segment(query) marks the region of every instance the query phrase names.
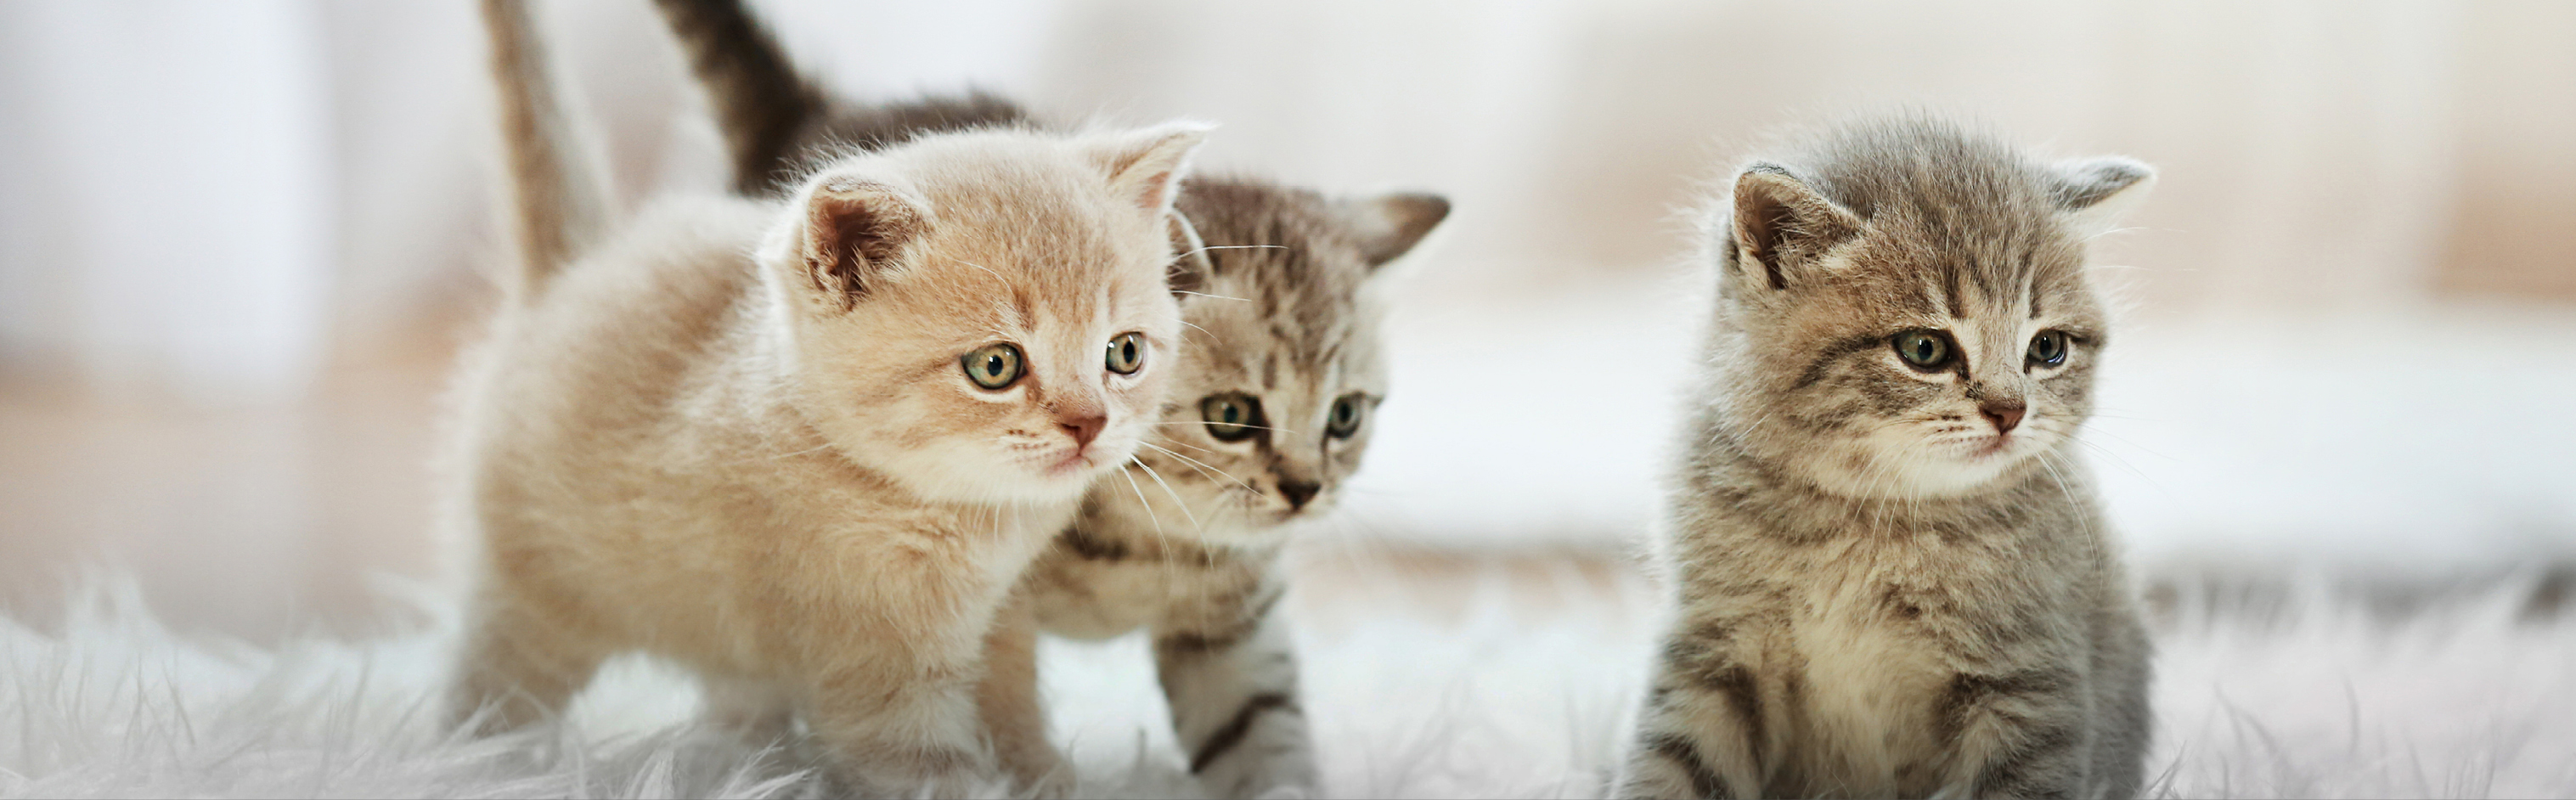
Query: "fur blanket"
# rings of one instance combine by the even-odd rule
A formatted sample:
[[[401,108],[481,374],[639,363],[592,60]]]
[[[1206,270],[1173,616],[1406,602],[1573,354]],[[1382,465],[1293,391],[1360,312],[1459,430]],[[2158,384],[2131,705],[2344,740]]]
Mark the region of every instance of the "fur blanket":
[[[168,796],[224,797],[793,796],[811,789],[782,754],[751,749],[692,725],[697,690],[685,676],[640,659],[613,663],[562,724],[493,740],[460,740],[439,730],[436,701],[454,625],[437,599],[423,595],[406,630],[363,639],[312,635],[267,648],[190,636],[159,626],[128,585],[106,580],[74,597],[64,618],[37,625],[0,620],[0,798]],[[2391,603],[2317,579],[2246,587],[2165,583],[2159,601],[2157,795],[2264,797],[2576,797],[2576,615],[2564,609],[2561,580],[2503,580],[2473,591]],[[1505,581],[1483,581],[1458,613],[1354,615],[1305,627],[1300,644],[1329,795],[1351,797],[1596,797],[1616,763],[1652,636],[1633,587],[1535,610]],[[1141,640],[1096,644],[1048,642],[1043,655],[1056,735],[1082,767],[1085,796],[1188,796],[1195,792],[1173,749]]]

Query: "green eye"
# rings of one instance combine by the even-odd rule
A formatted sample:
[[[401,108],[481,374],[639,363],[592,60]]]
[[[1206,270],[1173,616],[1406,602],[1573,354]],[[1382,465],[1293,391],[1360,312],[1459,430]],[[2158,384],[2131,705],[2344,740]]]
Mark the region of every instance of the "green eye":
[[[1201,404],[1203,418],[1211,436],[1221,441],[1234,442],[1249,439],[1264,426],[1258,400],[1242,393],[1228,393],[1206,397]]]
[[[1366,410],[1363,397],[1358,394],[1350,394],[1337,399],[1333,405],[1327,427],[1327,434],[1333,438],[1347,439],[1356,434],[1364,422]]]
[[[966,375],[979,387],[989,390],[999,390],[1010,386],[1026,373],[1021,352],[1013,344],[997,343],[970,352],[961,357],[960,362]]]
[[[1107,347],[1106,366],[1110,371],[1120,374],[1134,374],[1143,366],[1147,344],[1141,334],[1130,332],[1118,336],[1112,339]]]
[[[1937,331],[1923,330],[1910,330],[1896,334],[1891,340],[1891,346],[1909,366],[1922,371],[1938,371],[1952,360],[1953,349],[1947,335]]]
[[[2027,350],[2028,361],[2033,364],[2048,366],[2053,366],[2063,363],[2068,353],[2068,336],[2062,331],[2051,330],[2042,332],[2033,338]]]

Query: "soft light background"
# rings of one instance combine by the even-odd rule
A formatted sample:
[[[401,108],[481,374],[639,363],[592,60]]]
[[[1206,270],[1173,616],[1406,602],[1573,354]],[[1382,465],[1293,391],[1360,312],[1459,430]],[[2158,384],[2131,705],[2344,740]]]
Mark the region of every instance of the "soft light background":
[[[1257,171],[1337,190],[1420,187],[1449,193],[1458,210],[1417,270],[1394,332],[1398,382],[1367,470],[1318,538],[1449,549],[1614,551],[1646,530],[1695,317],[1686,207],[1769,130],[1840,113],[1912,103],[1972,116],[2056,155],[2125,152],[2163,170],[2134,228],[2101,244],[2131,310],[2104,379],[2105,410],[2088,450],[2140,562],[2152,569],[2260,574],[2318,569],[2439,581],[2576,558],[2576,365],[2576,236],[2576,3],[2352,0],[1785,3],[1592,0],[1271,2],[759,2],[797,56],[847,91],[876,96],[980,84],[1025,99],[1056,117],[1142,122],[1182,115],[1223,122],[1203,167]],[[78,564],[124,564],[173,621],[263,637],[308,620],[361,620],[369,574],[440,577],[424,477],[441,374],[484,297],[474,270],[500,252],[488,202],[496,194],[480,32],[469,2],[17,0],[0,4],[0,611],[39,614]],[[624,192],[717,187],[713,137],[645,0],[543,2],[559,50],[609,141]]]

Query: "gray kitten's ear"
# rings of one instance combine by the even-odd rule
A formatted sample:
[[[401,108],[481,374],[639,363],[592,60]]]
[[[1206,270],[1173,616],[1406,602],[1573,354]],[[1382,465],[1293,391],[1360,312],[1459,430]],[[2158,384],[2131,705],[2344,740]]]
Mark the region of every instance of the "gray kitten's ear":
[[[1730,224],[1735,250],[1729,262],[1735,269],[1746,269],[1745,258],[1759,263],[1764,281],[1773,289],[1786,289],[1796,269],[1860,232],[1864,224],[1854,213],[1824,196],[1786,166],[1756,161],[1738,174],[1733,186]]]
[[[928,231],[930,223],[925,204],[894,185],[858,177],[830,177],[817,184],[808,197],[802,257],[806,271],[816,289],[846,309],[867,291],[870,283],[896,265],[902,249]]]
[[[1451,204],[1442,195],[1414,192],[1395,192],[1341,201],[1345,215],[1355,223],[1355,234],[1363,259],[1372,268],[1383,266],[1411,251],[1450,214]]]
[[[2082,235],[2089,236],[2110,230],[2120,217],[2141,202],[2154,182],[2154,170],[2143,163],[2123,157],[2103,157],[2059,163],[2055,168],[2056,175],[2052,195],[2062,210],[2070,214],[2075,227]]]
[[[1095,137],[1085,145],[1091,157],[1107,174],[1113,192],[1144,210],[1159,214],[1169,210],[1192,157],[1214,126],[1206,123],[1175,121],[1146,128]]]

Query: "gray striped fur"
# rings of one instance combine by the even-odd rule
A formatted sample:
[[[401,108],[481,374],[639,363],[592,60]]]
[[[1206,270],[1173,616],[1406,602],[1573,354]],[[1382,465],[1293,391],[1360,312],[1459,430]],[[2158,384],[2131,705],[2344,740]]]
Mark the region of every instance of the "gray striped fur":
[[[1706,249],[1719,281],[1705,370],[1672,484],[1660,557],[1673,578],[1674,626],[1665,638],[1618,793],[1627,797],[2126,797],[2138,792],[2148,732],[2146,641],[2116,549],[2073,449],[2109,324],[2084,270],[2084,240],[2100,230],[2112,200],[2133,201],[2149,172],[2124,158],[2044,165],[1989,137],[1925,116],[1905,116],[1841,125],[1745,167],[1712,217]],[[1890,342],[1909,328],[1948,332],[1961,355],[1937,369],[1909,367]],[[2052,366],[2028,357],[2032,337],[2050,329],[2074,335],[2064,363]]]

